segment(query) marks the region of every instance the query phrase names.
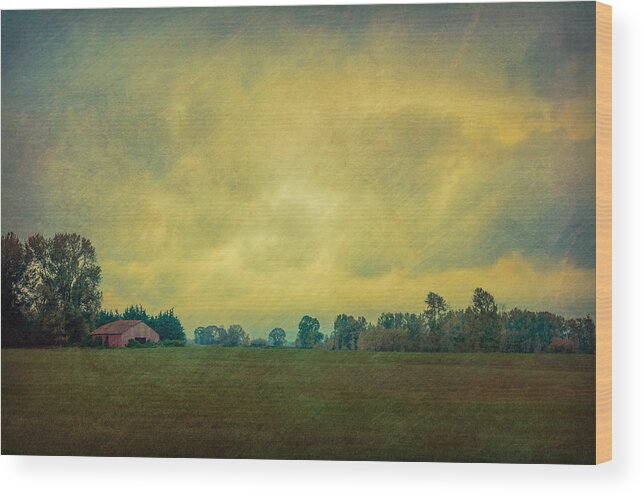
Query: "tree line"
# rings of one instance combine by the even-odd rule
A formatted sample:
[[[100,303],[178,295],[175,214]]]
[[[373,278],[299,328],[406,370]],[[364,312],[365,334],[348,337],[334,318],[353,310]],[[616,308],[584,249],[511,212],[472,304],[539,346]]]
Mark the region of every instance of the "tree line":
[[[294,346],[300,348],[313,348],[333,350],[461,352],[531,352],[595,353],[595,323],[590,316],[568,319],[549,312],[536,312],[515,308],[508,311],[500,311],[494,297],[482,288],[477,288],[473,293],[470,305],[463,309],[451,309],[443,297],[433,292],[428,293],[424,301],[426,308],[419,313],[390,312],[381,314],[375,323],[370,323],[362,316],[338,315],[329,334],[321,333],[319,319],[308,315],[302,316]],[[140,305],[129,306],[124,312],[101,309],[102,294],[99,289],[101,274],[94,248],[89,240],[75,233],[59,233],[50,238],[34,233],[23,244],[14,233],[8,233],[2,240],[2,346],[54,346],[90,342],[89,335],[96,327],[120,319],[141,320],[158,332],[162,340],[185,342],[185,332],[173,308],[152,316]],[[268,347],[288,346],[285,330],[278,327],[269,332],[267,338],[251,338],[241,325],[233,324],[227,327],[212,325],[195,329],[195,343],[201,345]]]
[[[382,313],[375,325],[367,325],[359,334],[356,348],[365,351],[421,351],[444,352],[496,352],[529,353],[547,352],[562,353],[595,353],[596,333],[595,323],[590,316],[568,319],[550,312],[542,311],[538,312],[515,308],[508,311],[499,311],[495,298],[482,288],[477,288],[472,295],[471,304],[464,309],[450,309],[443,297],[431,291],[425,299],[426,308],[421,314],[403,313]],[[336,321],[327,346],[339,350],[345,331]]]
[[[365,317],[341,314],[336,317],[332,331],[325,335],[320,330],[320,324],[317,318],[306,315],[300,321],[294,346],[298,348],[336,350],[373,351],[455,352],[570,353],[595,353],[595,324],[590,316],[568,319],[550,312],[537,312],[515,308],[508,311],[500,311],[493,295],[481,288],[476,288],[472,296],[471,304],[466,309],[451,309],[443,297],[433,292],[428,293],[424,301],[426,308],[420,313],[387,312],[380,315],[376,323],[369,323]],[[285,332],[280,328],[273,329],[268,335],[268,339],[257,338],[252,341],[238,324],[227,329],[220,326],[199,327],[195,331],[195,343],[203,345],[279,347],[287,346]]]
[[[226,329],[224,326],[212,325],[204,327],[199,327],[194,330],[194,343],[200,345],[218,345],[228,347],[248,346],[253,347],[281,347],[286,346],[286,332],[281,328],[275,328],[270,331],[268,335],[268,339],[260,338],[251,339],[247,332],[238,324],[232,324]]]

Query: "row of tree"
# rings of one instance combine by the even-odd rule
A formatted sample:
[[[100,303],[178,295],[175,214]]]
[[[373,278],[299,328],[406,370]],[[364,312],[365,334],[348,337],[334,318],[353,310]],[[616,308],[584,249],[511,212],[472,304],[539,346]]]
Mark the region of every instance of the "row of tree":
[[[140,305],[131,305],[122,314],[117,310],[100,310],[95,323],[96,327],[118,320],[141,320],[157,332],[161,340],[167,340],[186,341],[184,329],[179,319],[174,313],[174,309],[161,311],[156,315],[149,315],[147,311]]]
[[[465,309],[449,309],[444,297],[432,292],[425,299],[426,308],[421,314],[407,313],[382,313],[374,326],[361,317],[338,315],[328,338],[321,340],[317,346],[330,349],[347,349],[367,351],[422,351],[445,352],[505,352],[532,353],[536,352],[595,353],[596,331],[594,322],[590,316],[568,319],[549,312],[536,312],[515,308],[509,311],[499,312],[494,296],[479,287],[473,293],[471,304]]]
[[[583,318],[568,319],[548,312],[534,312],[515,308],[509,311],[500,312],[493,296],[479,287],[473,293],[471,304],[465,309],[450,309],[443,297],[431,291],[425,299],[426,309],[420,313],[382,313],[375,324],[368,323],[365,318],[343,314],[337,315],[331,332],[326,336],[321,332],[319,320],[306,314],[300,321],[295,346],[302,348],[311,348],[388,351],[513,352],[531,353],[538,352],[595,353],[595,324],[589,315]],[[95,327],[119,319],[142,320],[158,332],[162,340],[185,340],[184,330],[173,309],[151,316],[139,305],[129,307],[124,312],[100,310],[102,295],[99,289],[101,270],[96,261],[95,251],[89,240],[73,233],[59,233],[50,238],[35,233],[22,243],[14,233],[2,237],[2,346],[26,346],[59,345],[82,342]],[[286,345],[286,334],[282,328],[271,329],[267,339],[257,338],[252,340],[240,325],[234,324],[226,328],[219,326],[198,327],[195,331],[195,342],[202,345],[280,347]]]
[[[255,347],[282,347],[286,345],[286,332],[281,328],[273,328],[268,335],[268,339],[258,338],[251,339],[247,332],[239,324],[232,324],[227,329],[223,326],[212,325],[205,327],[199,327],[194,330],[195,344],[202,345],[218,345],[228,347],[248,346]]]
[[[371,324],[363,317],[341,314],[336,317],[332,330],[327,336],[321,332],[319,320],[306,314],[300,321],[295,346],[299,348],[313,348],[333,350],[457,352],[501,352],[532,353],[536,352],[595,353],[595,325],[590,316],[570,319],[548,312],[536,312],[514,308],[509,311],[500,311],[493,295],[478,287],[473,293],[471,304],[465,309],[450,309],[445,299],[436,293],[430,292],[425,299],[426,309],[420,313],[382,313],[375,324]],[[200,345],[217,344],[225,346],[263,346],[278,347],[286,345],[286,335],[282,328],[275,328],[268,334],[268,340],[259,338],[251,340],[239,325],[233,325],[226,329],[218,326],[200,327],[195,330],[195,342]]]

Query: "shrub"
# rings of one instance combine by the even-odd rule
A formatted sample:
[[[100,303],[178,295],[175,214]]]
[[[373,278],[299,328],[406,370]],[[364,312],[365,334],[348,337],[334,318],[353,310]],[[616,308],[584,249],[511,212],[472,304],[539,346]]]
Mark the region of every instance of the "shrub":
[[[375,327],[375,328],[362,332],[359,337],[358,348],[359,351],[394,351],[398,352],[411,351],[419,351],[419,344],[418,340],[412,338],[407,330],[399,329],[388,329],[381,327]]]
[[[250,341],[249,345],[250,347],[259,348],[265,348],[269,346],[269,344],[267,340],[262,338],[255,338]]]
[[[551,341],[551,342],[547,348],[547,353],[574,353],[578,351],[578,347],[576,343],[568,339],[564,339],[557,336],[554,336]]]
[[[186,345],[186,340],[163,340],[159,341],[158,346],[165,347],[182,347]]]
[[[333,339],[327,338],[313,346],[313,349],[320,350],[332,350],[336,349]]]
[[[87,335],[89,336],[84,337],[79,343],[79,346],[93,348],[104,347],[100,338],[91,336]]]
[[[128,342],[127,347],[132,348],[142,348],[143,346],[143,344],[142,344],[135,339],[129,339]]]

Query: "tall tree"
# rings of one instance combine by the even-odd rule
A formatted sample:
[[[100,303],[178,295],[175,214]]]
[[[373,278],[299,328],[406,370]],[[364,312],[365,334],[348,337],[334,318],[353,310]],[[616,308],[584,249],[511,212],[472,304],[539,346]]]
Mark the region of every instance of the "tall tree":
[[[427,307],[424,313],[428,319],[429,329],[433,333],[436,329],[439,321],[446,312],[448,308],[445,298],[434,292],[429,292],[424,300]]]
[[[211,345],[215,343],[215,326],[209,326],[205,327],[200,327],[196,328],[194,332],[195,338],[195,344],[204,345]]]
[[[285,331],[281,328],[275,328],[270,331],[268,337],[268,341],[270,346],[275,347],[283,347],[286,343],[286,335]]]
[[[99,309],[102,295],[98,288],[101,278],[101,270],[97,263],[95,251],[89,240],[73,233],[59,233],[48,239],[39,234],[29,237],[25,246],[25,252],[27,263],[25,289],[24,293],[27,311],[38,321],[42,333],[47,336],[52,343],[73,342],[80,341],[91,329]]]
[[[567,324],[570,330],[570,338],[575,344],[577,349],[582,353],[595,353],[596,339],[596,329],[595,324],[591,317],[588,314],[585,318],[571,319],[567,322]]]
[[[336,317],[334,324],[334,328],[332,337],[334,347],[338,349],[346,348],[348,349],[357,350],[360,333],[366,330],[367,326],[367,322],[365,318],[361,316],[357,318],[345,314],[341,314]]]
[[[225,334],[222,344],[224,346],[232,347],[247,346],[250,340],[249,336],[242,327],[242,326],[238,324],[234,324],[229,326]]]
[[[319,321],[316,318],[306,315],[301,320],[298,327],[299,329],[296,342],[297,347],[302,348],[311,348],[323,341],[323,334],[319,331],[320,327]]]
[[[486,351],[488,352],[499,351],[500,345],[501,324],[497,306],[495,299],[490,293],[480,288],[476,288],[473,295],[472,304],[467,310],[470,328],[474,342],[475,351]]]

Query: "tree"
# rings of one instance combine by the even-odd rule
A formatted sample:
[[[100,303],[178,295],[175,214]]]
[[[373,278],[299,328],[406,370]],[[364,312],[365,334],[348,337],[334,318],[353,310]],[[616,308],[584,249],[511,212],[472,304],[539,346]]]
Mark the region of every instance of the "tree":
[[[6,236],[2,235],[1,246],[1,270],[2,314],[1,318],[2,338],[3,345],[23,344],[26,330],[26,322],[23,316],[21,301],[21,292],[27,265],[25,248],[14,233],[9,232]]]
[[[219,343],[224,346],[228,347],[232,347],[247,346],[250,340],[249,336],[242,327],[242,325],[234,324],[229,326],[227,330],[223,330],[223,332],[219,332]]]
[[[499,351],[500,345],[501,324],[496,303],[494,297],[489,293],[481,288],[476,288],[473,295],[472,304],[467,310],[465,314],[468,325],[473,351]]]
[[[575,344],[577,350],[582,353],[595,353],[596,337],[596,331],[595,324],[591,317],[588,314],[585,318],[571,319],[567,322],[567,324],[570,330],[570,338]]]
[[[406,325],[403,313],[392,313],[382,313],[378,319],[377,326],[386,329],[402,329],[406,328]]]
[[[286,343],[286,335],[285,331],[281,328],[275,328],[270,331],[268,338],[268,342],[271,347],[283,347]]]
[[[224,326],[211,325],[213,326],[208,327],[211,327],[213,331],[214,340],[214,344],[223,345],[224,345],[225,342],[227,338],[227,332]]]
[[[174,340],[185,341],[186,339],[184,329],[179,319],[175,316],[173,307],[172,309],[166,311],[162,311],[156,316],[149,319],[147,324],[158,333],[161,340]],[[141,308],[146,316],[146,312]],[[137,320],[144,320],[142,319],[134,319]]]
[[[435,292],[429,292],[425,300],[427,308],[424,312],[428,320],[430,330],[433,331],[440,319],[447,310],[448,307],[444,298]]]
[[[97,263],[95,251],[89,240],[73,233],[58,233],[48,240],[39,234],[29,237],[25,246],[25,253],[27,264],[24,289],[25,309],[38,324],[41,335],[48,343],[57,344],[65,342],[77,342],[87,336],[98,313],[102,296],[98,288],[101,278],[101,270]]]
[[[576,344],[572,340],[566,339],[561,338],[557,336],[554,336],[550,344],[548,345],[547,350],[548,353],[574,353],[578,351]]]
[[[472,299],[472,309],[475,313],[479,315],[488,314],[492,314],[497,313],[497,306],[494,297],[488,292],[481,288],[475,288]]]
[[[118,310],[107,310],[101,309],[98,313],[94,326],[97,328],[103,325],[122,319],[122,317]]]
[[[334,328],[332,336],[333,342],[333,347],[339,349],[345,348],[355,350],[357,350],[359,337],[360,333],[366,330],[368,324],[365,318],[361,316],[357,318],[345,314],[341,314],[336,317],[334,324]]]
[[[392,352],[419,351],[419,340],[411,338],[408,330],[398,328],[388,329],[378,326],[370,328],[359,335],[359,351],[381,351]]]
[[[463,352],[467,351],[468,341],[466,333],[465,316],[465,311],[459,309],[457,310],[449,310],[443,318],[440,326],[443,332],[442,338],[437,351],[444,351]]]
[[[448,307],[444,298],[435,292],[429,292],[425,300],[427,308],[424,312],[424,314],[427,320],[428,328],[430,333],[429,340],[431,351],[444,351],[444,329],[442,320],[447,311]]]
[[[206,327],[200,327],[196,328],[194,332],[195,338],[195,344],[204,345],[211,345],[215,343],[215,330],[216,326],[208,326]]]
[[[426,322],[423,316],[413,313],[404,313],[404,327],[408,332],[411,339],[418,339],[422,335],[426,333]]]
[[[150,320],[151,320],[145,309],[142,305],[136,304],[138,305],[132,305],[125,310],[121,318],[125,320],[140,320],[149,325]]]
[[[301,320],[298,327],[299,329],[296,342],[296,346],[300,348],[311,348],[322,341],[324,336],[319,330],[320,326],[318,319],[306,315]]]

